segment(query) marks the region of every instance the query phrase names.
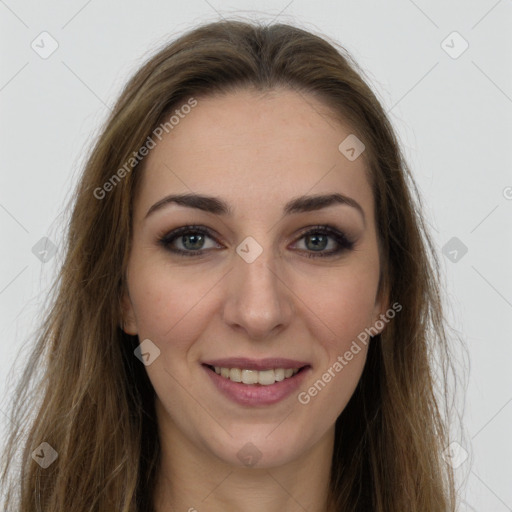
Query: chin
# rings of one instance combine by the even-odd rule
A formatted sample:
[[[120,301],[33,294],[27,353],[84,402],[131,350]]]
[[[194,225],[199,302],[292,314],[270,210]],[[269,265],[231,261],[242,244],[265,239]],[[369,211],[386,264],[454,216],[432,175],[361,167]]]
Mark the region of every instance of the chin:
[[[287,464],[299,458],[309,447],[304,435],[300,435],[298,431],[292,432],[289,425],[284,425],[280,427],[264,425],[257,427],[252,425],[234,429],[237,433],[231,437],[225,432],[222,439],[209,444],[208,449],[217,457],[227,464],[241,468],[267,469]]]

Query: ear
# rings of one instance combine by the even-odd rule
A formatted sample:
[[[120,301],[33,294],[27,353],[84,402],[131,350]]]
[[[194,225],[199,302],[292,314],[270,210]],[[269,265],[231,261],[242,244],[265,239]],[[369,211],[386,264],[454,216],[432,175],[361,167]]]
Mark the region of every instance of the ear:
[[[132,335],[138,335],[137,324],[133,306],[131,300],[127,291],[125,291],[121,299],[122,313],[121,329],[127,334]]]
[[[386,314],[386,312],[390,309],[389,304],[389,290],[386,286],[381,286],[379,291],[376,296],[375,304],[373,314],[373,328],[378,331],[378,335],[384,330],[389,320]]]

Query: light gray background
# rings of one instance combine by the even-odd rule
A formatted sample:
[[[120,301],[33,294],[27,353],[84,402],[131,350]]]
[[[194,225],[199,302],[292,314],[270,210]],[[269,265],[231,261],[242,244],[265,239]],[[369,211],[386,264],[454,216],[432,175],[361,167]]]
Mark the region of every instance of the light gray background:
[[[452,323],[467,343],[470,361],[465,408],[460,407],[467,433],[455,456],[471,454],[456,470],[465,504],[460,509],[484,512],[512,512],[512,368],[511,326],[512,322],[512,183],[510,144],[512,137],[512,2],[508,0],[463,1],[451,2],[417,0],[369,1],[241,0],[231,1],[207,0],[137,2],[127,1],[72,0],[67,2],[0,0],[1,73],[0,77],[1,153],[0,218],[2,240],[0,286],[2,356],[0,360],[0,420],[5,430],[12,383],[8,379],[13,363],[20,364],[28,346],[61,256],[59,252],[44,264],[31,252],[34,245],[46,235],[59,247],[63,231],[61,212],[78,175],[88,148],[126,79],[160,45],[198,23],[235,15],[295,23],[339,41],[357,60],[390,115],[424,198],[426,213],[443,265]],[[443,256],[442,249],[452,237],[457,237],[469,250],[464,254]],[[51,40],[39,34],[46,30],[58,44],[58,49],[45,60],[30,45],[49,48]],[[464,42],[455,31],[470,45],[461,55]],[[18,376],[21,368],[16,367],[10,379]]]

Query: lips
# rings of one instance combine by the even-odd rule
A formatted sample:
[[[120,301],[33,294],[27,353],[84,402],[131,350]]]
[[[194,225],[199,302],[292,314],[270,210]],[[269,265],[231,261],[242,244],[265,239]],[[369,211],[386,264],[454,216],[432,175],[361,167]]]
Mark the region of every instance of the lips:
[[[226,358],[224,359],[219,359],[204,361],[203,364],[213,367],[236,368],[261,371],[282,368],[290,368],[292,369],[297,368],[299,369],[306,366],[311,366],[308,362],[282,358],[268,358],[256,360],[247,358]]]
[[[258,360],[243,358],[230,358],[205,361],[202,365],[212,382],[221,394],[240,405],[249,406],[267,406],[285,399],[299,387],[311,369],[309,363],[302,361],[280,358],[269,358]],[[222,376],[218,370],[221,368],[225,370],[230,369],[235,375],[242,374],[254,376],[253,374],[281,373],[280,369],[288,369],[287,375],[292,371],[292,375],[281,380],[275,379],[274,383],[267,381],[264,385],[251,379],[241,379],[251,383],[240,382],[237,378],[233,381],[224,371]]]

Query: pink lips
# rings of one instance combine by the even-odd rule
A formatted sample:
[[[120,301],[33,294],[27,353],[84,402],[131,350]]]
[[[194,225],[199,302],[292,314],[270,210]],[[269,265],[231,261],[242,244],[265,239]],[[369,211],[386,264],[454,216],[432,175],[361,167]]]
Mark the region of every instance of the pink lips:
[[[258,360],[245,358],[227,358],[223,359],[220,359],[204,361],[202,364],[227,368],[239,368],[255,370],[263,370],[279,368],[301,368],[305,366],[309,366],[308,362],[294,360],[281,358],[267,358]]]
[[[311,369],[309,363],[294,360],[278,358],[270,358],[259,360],[253,360],[242,358],[230,358],[207,361],[203,363],[203,367],[218,390],[225,396],[236,403],[246,406],[265,406],[274,404],[286,398],[299,388]],[[249,385],[235,382],[216,373],[209,366],[217,366],[227,368],[237,368],[259,370],[263,370],[275,368],[300,368],[299,372],[291,377],[267,386],[256,384]]]

